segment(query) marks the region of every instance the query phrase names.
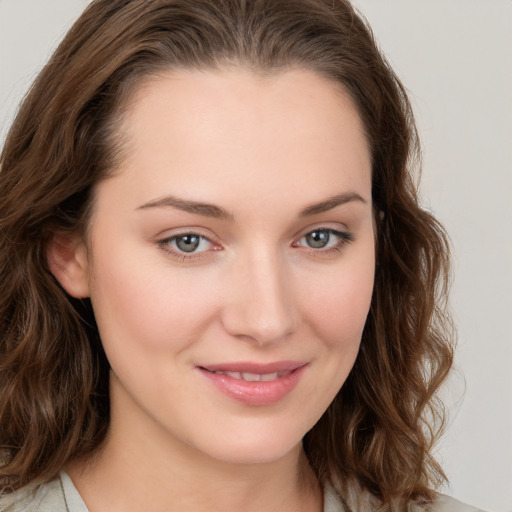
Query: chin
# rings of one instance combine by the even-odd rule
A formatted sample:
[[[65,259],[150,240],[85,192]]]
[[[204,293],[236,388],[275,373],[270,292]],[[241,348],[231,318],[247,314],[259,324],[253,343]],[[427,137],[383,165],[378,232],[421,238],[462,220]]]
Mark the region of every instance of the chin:
[[[217,460],[232,464],[246,465],[251,464],[266,464],[276,462],[300,450],[302,445],[302,437],[298,436],[278,436],[271,434],[263,437],[259,436],[254,437],[244,436],[232,436],[228,439],[224,436],[218,443],[210,444],[208,448],[204,450],[211,457]]]

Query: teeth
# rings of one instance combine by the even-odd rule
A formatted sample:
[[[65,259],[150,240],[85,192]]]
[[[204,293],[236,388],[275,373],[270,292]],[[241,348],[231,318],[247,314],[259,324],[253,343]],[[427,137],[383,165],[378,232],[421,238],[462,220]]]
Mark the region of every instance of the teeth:
[[[263,381],[271,381],[276,379],[279,377],[278,372],[273,372],[275,373],[267,374],[262,374],[260,380]]]
[[[262,380],[262,375],[258,374],[249,373],[247,372],[243,372],[241,375],[243,379],[243,380],[251,382],[255,381],[259,381]]]
[[[290,372],[277,372],[266,374],[258,374],[247,372],[231,372],[215,371],[214,374],[226,375],[232,378],[240,380],[244,380],[248,382],[271,381],[283,376]]]

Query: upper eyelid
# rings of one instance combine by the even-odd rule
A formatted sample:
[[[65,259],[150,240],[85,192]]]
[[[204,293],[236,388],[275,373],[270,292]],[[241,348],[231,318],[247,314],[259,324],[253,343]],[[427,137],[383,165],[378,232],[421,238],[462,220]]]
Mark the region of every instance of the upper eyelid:
[[[332,234],[340,239],[341,244],[349,243],[355,241],[355,237],[354,237],[353,233],[347,230],[343,230],[331,228],[324,228],[318,227],[320,228],[315,228],[311,230],[306,231],[303,235],[295,239],[296,243],[302,239],[309,234],[316,231],[326,231]]]
[[[161,249],[174,258],[178,260],[191,262],[196,261],[201,261],[212,256],[212,253],[224,250],[208,238],[201,235],[200,236],[208,241],[213,246],[203,251],[195,252],[197,251],[189,252],[183,251],[178,248],[170,247],[168,242],[175,239],[181,235],[192,234],[197,234],[192,232],[186,232],[169,236],[158,241],[157,244]],[[325,229],[339,238],[338,242],[333,247],[321,248],[314,248],[302,245],[298,246],[296,244],[305,236],[313,231],[314,229],[305,232],[301,237],[295,238],[292,246],[303,248],[309,254],[325,255],[330,254],[334,251],[338,251],[355,240],[354,236],[349,232],[343,232],[332,229]],[[337,233],[344,234],[348,236],[341,236]],[[317,228],[318,231],[323,228]]]
[[[179,237],[191,234],[197,235],[201,238],[207,240],[214,248],[217,244],[209,238],[193,231],[187,231],[171,235],[167,237],[161,238],[156,241],[156,244],[161,250],[175,258],[184,261],[192,261],[198,258],[202,258],[205,254],[216,251],[212,251],[211,247],[206,250],[197,252],[196,251],[188,252],[180,250],[179,248],[170,246],[170,243]]]
[[[307,235],[316,232],[320,231],[324,231],[338,236],[341,235],[350,235],[350,233],[348,230],[344,230],[333,228],[319,227],[317,228],[311,229],[305,232],[299,237],[297,238],[302,238]]]
[[[193,227],[192,228],[188,228],[173,230],[168,229],[162,231],[153,238],[158,242],[160,242],[191,234],[199,236],[213,243],[217,243],[215,241],[216,237],[211,234],[205,234],[203,228]]]
[[[213,243],[221,244],[218,237],[212,234],[205,234],[203,228],[195,227],[191,227],[187,228],[178,228],[178,231],[167,234],[168,230],[164,230],[159,234],[154,237],[157,242],[164,241],[176,238],[180,236],[189,235],[193,234],[201,237]],[[351,230],[345,225],[340,226],[339,224],[335,227],[327,223],[309,226],[300,230],[293,235],[293,240],[297,240],[312,232],[322,230],[331,232],[335,234],[337,233],[352,234]]]
[[[294,239],[297,240],[312,232],[322,230],[333,232],[343,233],[347,233],[347,234],[352,232],[346,225],[338,222],[327,222],[323,223],[320,223],[309,226],[300,230],[294,235]]]
[[[185,231],[180,233],[179,233],[168,236],[161,238],[157,241],[160,244],[167,243],[165,242],[173,241],[180,237],[188,235],[195,235],[204,240],[208,241],[210,244],[215,245],[220,245],[214,241],[209,237],[197,232],[193,231]]]

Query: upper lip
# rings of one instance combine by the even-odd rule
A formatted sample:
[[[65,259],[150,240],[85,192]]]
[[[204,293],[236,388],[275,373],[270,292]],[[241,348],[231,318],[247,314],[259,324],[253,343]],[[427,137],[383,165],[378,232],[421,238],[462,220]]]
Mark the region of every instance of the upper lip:
[[[278,361],[267,363],[261,363],[245,361],[238,362],[231,362],[212,364],[199,365],[199,368],[214,372],[234,372],[258,374],[269,374],[279,372],[291,372],[306,365],[308,362],[300,361]]]

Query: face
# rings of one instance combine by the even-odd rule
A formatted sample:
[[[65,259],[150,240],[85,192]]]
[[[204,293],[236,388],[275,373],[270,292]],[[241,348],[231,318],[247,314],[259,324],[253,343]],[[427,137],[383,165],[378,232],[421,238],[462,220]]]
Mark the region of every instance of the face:
[[[264,77],[240,69],[207,72],[181,71],[148,81],[134,96],[120,129],[129,149],[115,176],[98,184],[84,257],[87,284],[104,347],[112,368],[111,390],[113,435],[118,424],[127,432],[140,432],[218,460],[246,463],[277,460],[299,446],[302,438],[321,416],[345,381],[355,361],[371,298],[374,273],[374,239],[371,197],[371,163],[361,122],[347,94],[335,84],[306,70],[292,70]]]

